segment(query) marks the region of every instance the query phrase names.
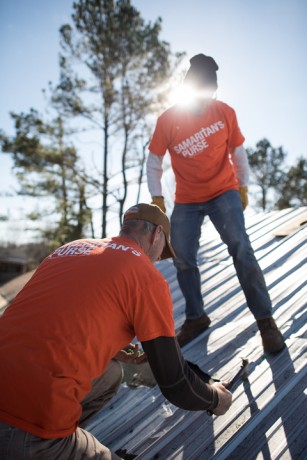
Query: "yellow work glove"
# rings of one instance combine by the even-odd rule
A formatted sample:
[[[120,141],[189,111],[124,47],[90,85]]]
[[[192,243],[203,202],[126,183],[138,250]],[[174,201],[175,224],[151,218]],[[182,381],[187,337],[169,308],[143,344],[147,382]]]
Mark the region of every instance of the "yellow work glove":
[[[164,197],[162,196],[154,196],[153,195],[151,204],[154,204],[157,205],[165,214],[166,210],[165,204],[164,200]]]
[[[239,189],[240,197],[242,202],[243,210],[248,206],[248,187],[240,187]]]

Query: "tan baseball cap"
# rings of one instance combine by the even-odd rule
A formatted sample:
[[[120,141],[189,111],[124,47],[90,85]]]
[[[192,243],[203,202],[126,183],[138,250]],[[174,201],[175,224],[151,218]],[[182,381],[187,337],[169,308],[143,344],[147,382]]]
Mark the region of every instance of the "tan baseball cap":
[[[143,220],[151,223],[155,225],[162,225],[165,238],[166,244],[162,252],[161,260],[172,257],[176,257],[173,249],[170,242],[170,223],[168,218],[166,214],[157,206],[153,204],[140,203],[129,208],[125,213],[123,217],[123,221],[130,219]]]

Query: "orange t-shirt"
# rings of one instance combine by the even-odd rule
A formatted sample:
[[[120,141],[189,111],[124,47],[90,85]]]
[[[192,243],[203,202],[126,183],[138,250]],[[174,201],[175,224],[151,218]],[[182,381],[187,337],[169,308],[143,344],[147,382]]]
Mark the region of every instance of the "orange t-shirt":
[[[175,105],[164,112],[158,119],[154,133],[149,146],[150,152],[162,156],[169,151],[176,182],[175,203],[186,203],[205,202],[231,189],[238,189],[238,184],[233,165],[230,159],[230,149],[242,145],[245,139],[241,133],[237,121],[235,111],[226,104],[220,101],[213,100],[202,115],[196,115],[179,105]]]
[[[56,250],[42,262],[31,279],[0,318],[0,420],[43,438],[66,437],[75,431],[81,412],[80,403],[91,388],[91,381],[103,373],[112,357],[136,336],[142,342],[162,336],[175,337],[171,295],[166,281],[136,243],[119,237],[102,240],[77,240]]]

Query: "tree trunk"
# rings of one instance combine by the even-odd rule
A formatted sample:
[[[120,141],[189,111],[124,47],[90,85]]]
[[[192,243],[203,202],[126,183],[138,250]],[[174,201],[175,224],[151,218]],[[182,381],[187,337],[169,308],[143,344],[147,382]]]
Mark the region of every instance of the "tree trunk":
[[[128,185],[126,173],[126,158],[127,154],[128,138],[128,131],[129,130],[125,129],[124,140],[124,144],[122,156],[122,173],[124,189],[122,198],[119,201],[120,208],[119,211],[119,224],[121,227],[122,221],[123,211],[125,202],[127,197],[127,193]]]
[[[107,160],[108,156],[108,139],[109,135],[108,131],[109,125],[108,120],[108,116],[105,112],[104,123],[104,144],[103,167],[103,185],[102,208],[102,230],[101,237],[104,238],[106,237],[107,223],[107,212],[108,208],[107,204],[108,184]]]
[[[141,189],[144,172],[144,168],[146,156],[146,149],[149,143],[149,141],[145,143],[142,148],[142,157],[140,163],[140,167],[138,179],[138,187],[137,198],[136,202],[138,203],[140,199]]]

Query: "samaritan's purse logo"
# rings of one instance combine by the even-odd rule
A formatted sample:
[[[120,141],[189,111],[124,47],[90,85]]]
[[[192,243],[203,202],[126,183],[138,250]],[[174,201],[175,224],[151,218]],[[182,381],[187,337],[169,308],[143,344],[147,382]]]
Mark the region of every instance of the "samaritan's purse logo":
[[[217,122],[207,127],[201,127],[203,128],[178,144],[174,146],[174,150],[177,154],[181,155],[186,158],[191,158],[199,154],[205,149],[209,147],[209,142],[208,144],[207,138],[223,129],[224,129],[224,123],[221,121],[217,121]]]

